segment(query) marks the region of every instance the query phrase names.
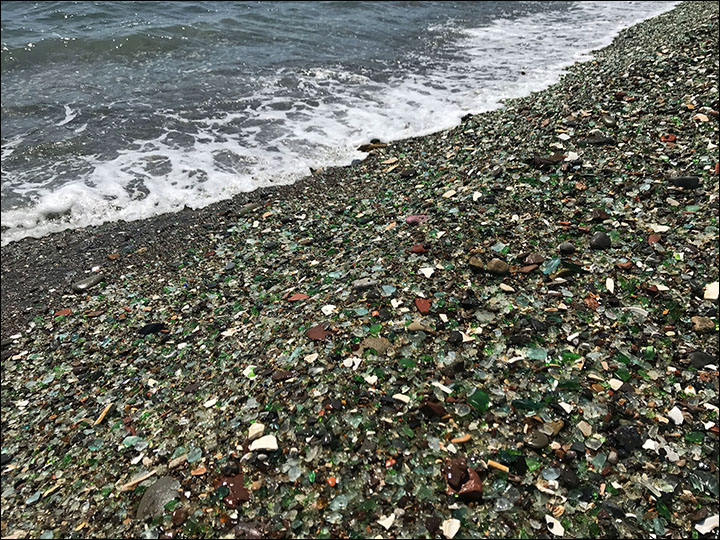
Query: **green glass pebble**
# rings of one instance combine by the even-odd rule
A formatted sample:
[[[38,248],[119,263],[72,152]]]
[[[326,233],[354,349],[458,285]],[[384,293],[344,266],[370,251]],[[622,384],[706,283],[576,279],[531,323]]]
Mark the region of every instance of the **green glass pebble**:
[[[488,410],[489,406],[490,399],[489,395],[485,392],[479,389],[475,389],[472,394],[468,395],[467,398],[468,403],[474,407],[478,412],[483,412]]]
[[[129,436],[124,439],[122,443],[123,445],[127,447],[134,446],[142,441],[143,441],[142,437],[133,435],[134,436]]]
[[[203,453],[201,449],[197,448],[192,448],[188,453],[187,461],[188,463],[192,463],[197,461],[201,458]]]
[[[527,350],[527,358],[535,360],[547,360],[547,351],[542,348],[532,348]]]
[[[554,273],[558,268],[561,262],[561,257],[557,257],[547,261],[542,265],[541,269],[544,275],[548,275]]]
[[[32,504],[39,500],[42,494],[42,491],[38,490],[24,502],[28,505]]]

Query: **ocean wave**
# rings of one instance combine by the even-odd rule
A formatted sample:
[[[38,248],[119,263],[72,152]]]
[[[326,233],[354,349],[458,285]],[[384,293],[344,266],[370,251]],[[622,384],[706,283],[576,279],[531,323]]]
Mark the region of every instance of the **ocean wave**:
[[[86,76],[67,83],[101,99],[83,101],[82,95],[60,104],[3,103],[3,126],[51,120],[41,133],[3,139],[3,181],[2,244],[28,236],[38,237],[57,231],[118,220],[135,220],[188,207],[197,208],[260,187],[294,182],[314,167],[347,164],[363,155],[354,148],[373,138],[389,140],[422,135],[457,125],[463,114],[487,111],[500,106],[500,100],[529,94],[557,81],[566,66],[609,42],[619,29],[671,8],[674,4],[636,3],[625,6],[605,2],[577,4],[570,10],[548,10],[540,19],[536,14],[510,15],[471,27],[457,18],[441,23],[426,23],[423,44],[395,61],[377,65],[364,59],[339,62],[297,61],[293,58],[281,65],[259,66],[233,65],[220,58],[211,66],[192,61],[137,69],[118,69],[116,77],[134,77],[135,82],[124,95],[107,100],[108,84]],[[267,14],[267,25],[279,23]],[[159,71],[171,65],[176,73]]]

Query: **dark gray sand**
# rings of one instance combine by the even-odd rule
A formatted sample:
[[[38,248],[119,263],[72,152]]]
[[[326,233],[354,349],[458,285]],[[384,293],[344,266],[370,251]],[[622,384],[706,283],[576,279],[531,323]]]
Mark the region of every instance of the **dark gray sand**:
[[[320,172],[293,186],[260,191],[206,208],[25,240],[2,247],[2,536],[43,538],[308,537],[714,537],[718,530],[718,3],[691,3],[625,31],[593,61],[575,65],[560,83],[497,111],[466,118],[458,128],[377,148],[359,165]]]

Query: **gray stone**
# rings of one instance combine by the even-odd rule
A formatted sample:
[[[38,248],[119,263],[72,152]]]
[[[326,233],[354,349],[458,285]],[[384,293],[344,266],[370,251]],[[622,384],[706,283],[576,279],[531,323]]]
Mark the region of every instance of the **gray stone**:
[[[352,286],[354,290],[360,291],[368,289],[377,285],[378,282],[369,278],[364,278],[353,281]]]
[[[592,135],[580,140],[580,144],[599,146],[611,145],[612,146],[616,145],[616,142],[613,138],[601,135]]]
[[[533,431],[530,435],[526,442],[526,444],[532,448],[541,449],[545,447],[549,444],[549,440],[548,436],[538,431]]]
[[[72,290],[76,292],[83,292],[93,287],[98,284],[104,280],[104,276],[101,274],[95,274],[72,285]]]
[[[590,241],[590,247],[593,249],[608,249],[611,245],[611,240],[607,234],[603,232],[596,232],[592,237]]]
[[[618,126],[616,121],[612,116],[608,115],[603,115],[601,119],[602,123],[607,127],[614,127]]]
[[[559,251],[563,254],[564,254],[568,255],[573,253],[576,251],[576,247],[570,242],[562,242],[558,247]]]
[[[242,207],[237,213],[237,217],[243,216],[250,213],[259,208],[262,207],[262,203],[249,203]]]
[[[690,354],[690,360],[692,365],[697,369],[701,369],[710,364],[718,365],[719,362],[717,357],[707,353],[700,351],[695,351]]]
[[[144,494],[140,502],[136,515],[136,520],[144,520],[148,518],[154,518],[163,513],[165,505],[177,497],[180,484],[174,477],[165,476],[158,479]]]

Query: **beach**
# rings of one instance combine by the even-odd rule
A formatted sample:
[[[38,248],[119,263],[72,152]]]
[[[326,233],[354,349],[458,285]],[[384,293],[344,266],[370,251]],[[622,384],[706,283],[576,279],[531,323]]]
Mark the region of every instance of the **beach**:
[[[292,185],[260,189],[199,209],[22,239],[2,246],[2,538],[342,537],[714,537],[718,518],[718,8],[715,3],[686,2],[669,12],[625,30],[590,61],[573,65],[557,84],[491,112],[465,117],[458,127],[421,137],[376,143],[362,162],[318,171]]]

